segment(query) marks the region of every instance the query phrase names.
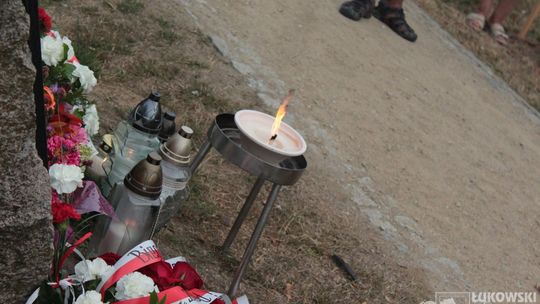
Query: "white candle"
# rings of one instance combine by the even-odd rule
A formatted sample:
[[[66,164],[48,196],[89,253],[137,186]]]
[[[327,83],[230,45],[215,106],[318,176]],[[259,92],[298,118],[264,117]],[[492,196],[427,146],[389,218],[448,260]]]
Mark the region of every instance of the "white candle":
[[[280,128],[277,133],[277,137],[271,141],[272,134],[271,134],[274,117],[261,112],[250,110],[240,110],[235,115],[235,121],[242,134],[249,140],[261,148],[249,147],[249,141],[246,148],[251,148],[253,152],[260,154],[264,156],[268,156],[268,152],[274,153],[272,159],[290,157],[302,155],[306,151],[307,147],[306,143],[302,136],[288,124],[282,122]]]
[[[125,223],[112,218],[106,233],[101,242],[99,248],[99,253],[114,252],[118,252],[124,238],[128,232],[128,229]]]

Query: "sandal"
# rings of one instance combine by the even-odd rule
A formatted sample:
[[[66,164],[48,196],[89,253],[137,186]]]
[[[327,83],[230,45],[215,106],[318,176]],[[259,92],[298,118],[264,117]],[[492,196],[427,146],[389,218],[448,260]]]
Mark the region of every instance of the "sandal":
[[[467,15],[466,20],[466,24],[475,31],[479,32],[480,31],[484,29],[485,25],[485,16],[481,14],[477,13],[471,13]]]
[[[359,21],[362,17],[365,18],[369,18],[372,16],[373,6],[373,2],[370,0],[354,0],[348,1],[343,3],[338,11],[344,16],[355,21]]]
[[[403,38],[409,41],[413,42],[417,40],[417,35],[414,30],[410,27],[406,21],[404,12],[402,8],[392,8],[387,6],[381,1],[380,1],[374,12],[374,16],[385,24],[396,33]]]
[[[490,30],[491,34],[495,41],[496,41],[500,44],[506,46],[508,43],[509,37],[506,33],[503,26],[501,24],[497,23],[492,23],[494,24],[490,24]]]

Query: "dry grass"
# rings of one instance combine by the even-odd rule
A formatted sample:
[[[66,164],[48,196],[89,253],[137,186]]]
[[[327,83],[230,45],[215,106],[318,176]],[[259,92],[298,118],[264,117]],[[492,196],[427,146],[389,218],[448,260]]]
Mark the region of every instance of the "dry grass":
[[[246,84],[244,79],[217,53],[207,38],[192,26],[189,19],[175,1],[144,2],[135,0],[90,0],[83,3],[79,1],[49,1],[41,4],[50,9],[61,32],[73,38],[75,44],[87,49],[80,61],[100,70],[99,84],[93,95],[101,115],[102,132],[109,132],[129,109],[153,88],[157,88],[162,92],[164,105],[176,112],[180,122],[196,129],[195,145],[201,144],[208,126],[217,113],[237,110],[241,107],[257,108],[255,94]],[[320,172],[309,171],[297,185],[283,190],[263,235],[241,288],[253,303],[402,303],[417,304],[431,296],[420,273],[397,265],[388,254],[387,246],[360,216],[360,212],[345,204],[319,176]],[[211,153],[191,183],[191,198],[185,202],[180,214],[158,236],[159,246],[166,256],[184,254],[200,272],[210,290],[226,291],[261,208],[261,203],[267,193],[261,193],[260,199],[249,216],[229,254],[223,254],[218,251],[254,179],[226,162],[215,153]],[[341,255],[358,273],[361,282],[351,283],[329,258],[333,254]]]
[[[540,110],[540,20],[537,20],[535,25],[529,33],[527,42],[518,40],[515,36],[528,15],[535,0],[522,1],[506,21],[505,26],[512,39],[507,47],[501,46],[492,39],[487,32],[477,33],[469,29],[465,23],[465,15],[474,10],[478,2],[467,0],[453,0],[449,1],[437,0],[417,0],[417,2],[449,32],[478,57],[487,64],[517,92],[535,108]]]

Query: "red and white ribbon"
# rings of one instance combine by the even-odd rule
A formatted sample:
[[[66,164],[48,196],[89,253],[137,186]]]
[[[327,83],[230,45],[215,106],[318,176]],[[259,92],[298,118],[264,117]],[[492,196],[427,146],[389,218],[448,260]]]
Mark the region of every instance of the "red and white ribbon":
[[[226,304],[230,304],[231,302],[229,298],[225,295],[220,293],[213,292],[196,289],[188,290],[188,294],[190,295],[191,299],[185,300],[173,304],[208,304],[213,302],[219,299],[224,300]]]
[[[119,260],[114,264],[114,271],[110,274],[103,277],[96,289],[99,292],[104,296],[107,289],[114,285],[119,280],[124,276],[144,267],[162,260],[162,257],[153,241],[148,240],[131,249]]]
[[[249,303],[248,299],[246,295],[242,295],[242,296],[236,299],[231,303],[233,304],[249,304]]]
[[[174,268],[175,265],[180,262],[187,262],[187,259],[181,256],[177,256],[179,257],[172,258],[165,260],[171,267],[172,268]]]
[[[185,290],[180,287],[174,287],[158,293],[157,295],[159,300],[165,298],[165,304],[209,304],[219,299],[223,300],[227,304],[231,304],[230,299],[225,295],[217,293],[194,289],[186,292]],[[115,302],[112,304],[148,304],[150,297],[148,296],[144,297]]]

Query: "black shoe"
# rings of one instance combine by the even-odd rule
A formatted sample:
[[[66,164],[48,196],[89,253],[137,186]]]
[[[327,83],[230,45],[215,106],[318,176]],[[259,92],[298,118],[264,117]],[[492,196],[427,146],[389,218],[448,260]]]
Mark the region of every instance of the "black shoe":
[[[348,1],[343,3],[340,8],[339,11],[342,15],[350,19],[357,21],[362,18],[371,18],[373,9],[373,4],[371,0],[354,0]]]
[[[409,26],[405,19],[405,15],[403,9],[392,8],[387,6],[381,0],[377,6],[374,11],[374,16],[385,24],[396,33],[403,38],[409,41],[413,42],[417,40],[417,35],[413,29]]]

